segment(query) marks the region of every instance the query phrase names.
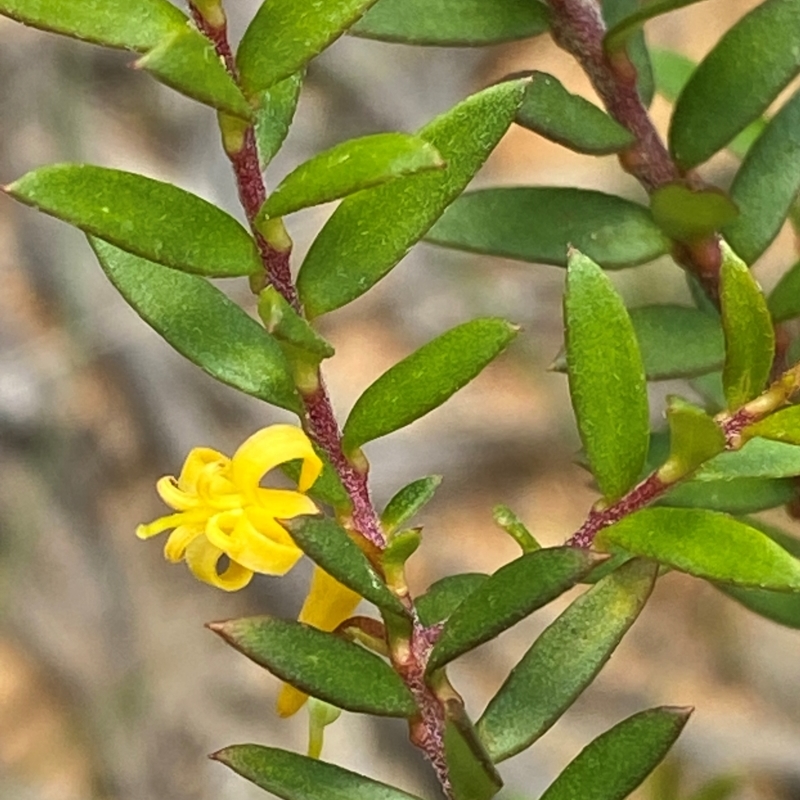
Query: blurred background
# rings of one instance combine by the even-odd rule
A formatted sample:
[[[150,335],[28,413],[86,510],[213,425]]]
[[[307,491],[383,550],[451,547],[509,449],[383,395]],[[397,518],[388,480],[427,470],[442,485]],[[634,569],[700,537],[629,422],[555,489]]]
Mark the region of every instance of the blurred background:
[[[266,795],[204,756],[224,745],[248,741],[305,749],[305,713],[280,721],[273,712],[278,683],[203,628],[204,621],[260,612],[295,616],[311,572],[301,567],[280,581],[258,576],[247,590],[230,596],[195,582],[184,567],[165,563],[159,542],[138,542],[134,526],[164,513],[153,486],[159,475],[176,472],[191,446],[206,444],[229,454],[254,429],[286,417],[209,379],[171,350],[115,295],[76,230],[0,198],[0,797],[15,800],[252,800]],[[561,270],[458,254],[420,244],[375,290],[320,323],[338,351],[325,373],[341,419],[362,390],[389,366],[447,327],[479,314],[502,314],[525,328],[511,351],[439,411],[368,449],[378,506],[414,477],[439,472],[445,481],[424,513],[425,541],[410,567],[415,591],[454,571],[492,571],[516,555],[515,544],[492,525],[491,508],[500,501],[512,506],[544,544],[559,544],[581,523],[595,497],[584,472],[572,463],[578,446],[563,376],[545,371],[561,345]],[[503,765],[506,798],[534,798],[593,736],[636,710],[659,704],[698,706],[661,777],[636,797],[678,800],[716,776],[739,776],[736,800],[800,799],[800,635],[751,615],[704,583],[673,574],[661,580],[650,605],[595,684],[534,748]],[[221,153],[213,113],[128,68],[132,56],[56,37],[0,19],[0,181],[4,184],[30,169],[57,161],[84,161],[142,172],[188,189],[238,213],[229,167]],[[384,130],[411,130],[509,71],[536,68],[554,73],[572,90],[594,97],[576,65],[544,38],[475,51],[411,48],[344,38],[311,65],[292,134],[267,174],[270,184],[317,151],[349,137]],[[645,197],[613,159],[580,157],[519,128],[511,130],[475,184],[571,184]],[[326,758],[432,798],[436,793],[425,764],[408,742],[403,723],[346,715],[327,733]],[[569,596],[453,666],[453,678],[476,717],[535,635],[565,606]],[[649,40],[699,58],[755,0],[709,0],[648,25]],[[630,303],[688,298],[682,273],[669,260],[613,276]],[[298,263],[331,206],[290,218]],[[766,287],[791,260],[792,238],[786,231],[756,269]],[[252,0],[229,1],[232,36],[237,39],[259,3]],[[706,174],[724,186],[736,164],[724,155],[711,163]],[[242,280],[224,287],[251,311],[253,300]],[[684,389],[674,384],[654,390],[653,416],[660,420],[664,393]],[[663,128],[669,108],[657,99],[653,113]]]

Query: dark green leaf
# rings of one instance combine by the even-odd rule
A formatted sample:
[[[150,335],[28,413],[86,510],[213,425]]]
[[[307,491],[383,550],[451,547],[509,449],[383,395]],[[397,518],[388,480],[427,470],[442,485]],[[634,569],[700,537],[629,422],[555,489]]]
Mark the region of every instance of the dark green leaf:
[[[602,549],[619,547],[637,555],[655,559],[673,568],[705,579],[738,585],[786,591],[800,591],[800,562],[758,530],[724,514],[700,509],[649,508],[634,513],[600,532],[595,540],[596,546]]]
[[[688,720],[691,708],[662,707],[647,710],[631,716],[594,740],[569,764],[542,796],[541,800],[623,800],[635,790],[665,756]]]
[[[338,581],[382,609],[402,616],[406,613],[405,608],[369,563],[363,552],[336,521],[326,517],[304,516],[281,522],[291,535],[298,547],[326,572]]]
[[[535,72],[516,118],[516,123],[577,152],[599,155],[615,153],[632,144],[635,140],[632,134],[595,105],[582,97],[568,92],[556,78],[546,73]]]
[[[339,513],[346,514],[350,512],[352,503],[328,457],[318,446],[314,445],[315,451],[323,463],[323,470],[321,474],[307,493],[313,498],[332,507]],[[297,483],[299,479],[302,461],[297,460],[281,465],[281,470]]]
[[[354,643],[298,622],[262,616],[211,623],[208,627],[249,658],[281,679],[305,693],[346,710],[383,716],[406,717],[414,715],[417,711],[412,695],[400,678],[386,662],[376,655]]]
[[[772,119],[750,149],[735,177],[730,190],[731,197],[740,209],[740,216],[725,227],[723,233],[733,248],[747,264],[752,264],[760,257],[779,232],[800,189],[800,92],[797,92]]]
[[[547,731],[592,681],[609,658],[646,603],[655,582],[658,565],[637,559],[627,563],[600,581],[570,605],[536,640],[491,701],[477,725],[478,732],[493,760],[497,762],[524,750]]]
[[[594,476],[602,493],[611,501],[621,497],[638,479],[645,461],[649,444],[649,416],[644,369],[633,326],[621,299],[608,278],[596,264],[576,251],[570,258],[564,302],[564,311],[568,377],[571,397],[580,435]]]
[[[607,52],[612,53],[624,47],[633,35],[640,31],[645,22],[655,17],[686,6],[699,2],[699,0],[656,0],[635,11],[614,25],[607,33],[604,40],[604,46]]]
[[[187,28],[162,41],[133,65],[152,73],[158,80],[181,93],[212,107],[249,120],[252,116],[253,110],[218,56],[212,43],[194,28]]]
[[[512,81],[493,86],[465,100],[421,129],[418,135],[437,149],[448,165],[445,169],[414,176],[354,195],[341,203],[311,246],[298,277],[298,286],[307,314],[314,316],[339,308],[363,294],[389,272],[427,231],[450,203],[461,193],[509,127],[523,98],[526,81]]]
[[[789,593],[758,589],[719,585],[719,589],[751,611],[759,615],[784,626],[800,630],[800,593]]]
[[[768,306],[774,322],[780,322],[800,316],[800,260],[783,275],[768,298]]]
[[[187,17],[167,0],[81,0],[77,2],[65,2],[61,0],[0,0],[0,14],[7,16],[32,26],[107,46],[142,51],[157,46],[161,40],[183,29],[187,22]]]
[[[722,242],[723,261],[720,276],[720,300],[722,324],[725,335],[726,353],[722,379],[729,410],[737,409],[760,394],[765,388],[771,372],[775,349],[775,333],[766,301],[760,288],[745,264]]]
[[[265,0],[248,26],[238,48],[236,60],[244,90],[250,96],[256,95],[295,73],[342,35],[376,0],[338,0],[334,2],[299,3],[295,0]]]
[[[446,623],[430,655],[426,671],[431,672],[442,667],[462,654],[495,637],[565,592],[586,575],[597,562],[596,556],[585,550],[560,547],[537,550],[522,556],[499,569],[456,608]]]
[[[154,262],[209,277],[245,276],[262,269],[254,241],[241,225],[225,212],[208,202],[175,186],[137,174],[89,165],[61,164],[33,170],[4,189],[15,198],[130,252]]]
[[[442,480],[442,476],[432,475],[417,480],[407,485],[397,492],[387,504],[381,515],[381,523],[384,530],[387,534],[392,533],[418,513],[432,498]]]
[[[702,508],[731,513],[753,513],[783,505],[791,501],[796,495],[794,479],[739,478],[728,480],[704,481],[693,480],[678,485],[659,501],[659,505],[675,507]]]
[[[283,800],[349,800],[420,800],[416,796],[329,763],[288,751],[251,744],[228,746],[211,757],[226,765],[246,779]]]
[[[566,266],[569,245],[578,249],[609,270],[648,262],[669,251],[671,244],[657,226],[645,207],[622,198],[591,190],[556,187],[511,187],[480,190],[463,195],[452,204],[426,237],[426,241],[448,247],[532,262]]]
[[[320,359],[331,358],[334,354],[334,349],[330,343],[318,334],[304,318],[299,315],[274,287],[269,286],[259,294],[258,312],[267,330],[280,341],[285,342]]]
[[[690,242],[703,238],[718,230],[736,218],[738,214],[738,209],[728,196],[718,189],[693,190],[682,184],[672,183],[655,190],[651,196],[651,211],[656,222],[667,235],[679,241]]]
[[[643,103],[647,108],[651,104],[655,88],[649,54],[643,30],[633,32],[627,43],[627,54],[636,71],[638,93]],[[602,9],[607,28],[612,28],[639,8],[639,0],[602,0]]]
[[[644,362],[646,375],[649,380],[659,380],[703,374],[720,368],[724,361],[724,340],[719,318],[693,308],[674,305],[653,305],[630,309],[629,311]]]
[[[436,408],[481,372],[513,339],[519,329],[504,320],[497,318],[481,318],[462,324],[444,333],[395,365],[375,381],[357,400],[344,426],[342,445],[346,452],[351,452],[362,445],[402,428]]]
[[[303,69],[257,95],[258,106],[255,112],[255,131],[260,165],[263,170],[280,149],[291,125],[300,95],[305,74]]]
[[[204,279],[154,264],[117,248],[101,240],[90,237],[89,241],[108,277],[135,311],[179,352],[216,379],[241,391],[288,410],[301,414],[302,406],[296,392],[288,366],[278,343],[256,322],[221,292]]]
[[[545,5],[535,0],[442,0],[380,0],[349,31],[350,35],[408,44],[445,46],[479,46],[531,37],[546,32],[549,26],[549,12]]]
[[[726,33],[693,74],[676,104],[669,131],[670,150],[682,168],[687,169],[700,164],[729,143],[735,136],[764,112],[781,91],[800,70],[800,0],[766,0],[746,15]]]
[[[747,437],[760,437],[796,445],[800,444],[800,406],[795,405],[778,411],[762,420],[745,428],[742,433]],[[796,449],[800,452],[800,448]]]
[[[669,398],[667,418],[670,430],[670,452],[669,459],[665,467],[672,468],[676,479],[692,472],[698,467],[724,450],[726,441],[721,428],[705,411],[675,396]]]
[[[453,612],[466,598],[480,587],[490,577],[481,573],[465,573],[444,577],[430,586],[427,592],[416,600],[416,607],[421,623],[426,626],[431,626],[442,622],[448,618]]]
[[[489,756],[478,737],[460,702],[451,702],[446,704],[446,715],[444,737],[444,750],[452,792],[452,800],[490,800],[502,787],[503,783]]]
[[[444,161],[433,146],[417,136],[400,133],[381,133],[343,142],[303,163],[285,178],[270,195],[259,214],[261,218],[282,216],[304,208],[335,200],[404,176],[445,167]]]

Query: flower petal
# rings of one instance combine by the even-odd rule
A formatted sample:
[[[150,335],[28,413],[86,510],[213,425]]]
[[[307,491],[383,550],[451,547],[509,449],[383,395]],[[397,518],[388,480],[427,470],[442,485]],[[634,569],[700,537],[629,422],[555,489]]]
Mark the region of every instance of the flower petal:
[[[223,551],[209,543],[203,535],[193,540],[186,549],[186,563],[194,575],[200,580],[225,591],[236,591],[247,585],[252,578],[253,572],[232,561],[223,573],[218,573],[217,566],[219,559],[224,555]]]
[[[232,560],[252,571],[272,575],[283,575],[293,567],[302,555],[302,551],[296,546],[287,532],[269,514],[255,514],[249,508],[247,514],[240,510],[223,512],[210,518],[206,526],[205,533],[209,542],[222,551]]]
[[[273,425],[259,431],[247,439],[238,449],[232,458],[232,471],[233,479],[238,488],[252,497],[263,476],[272,469],[284,463],[302,458],[303,462],[298,487],[300,491],[306,491],[312,485],[322,470],[322,463],[305,433],[298,427],[290,425]]]
[[[164,555],[165,559],[173,563],[178,563],[184,558],[186,550],[190,543],[199,537],[204,535],[204,524],[182,525],[175,528],[168,538],[164,548]]]
[[[259,488],[256,494],[257,507],[268,511],[272,518],[288,520],[301,515],[313,515],[319,513],[319,510],[313,501],[305,495],[293,490],[273,489],[263,489]]]
[[[360,595],[338,582],[319,567],[315,566],[309,593],[298,618],[302,622],[325,631],[332,631],[342,622],[352,615],[361,599]],[[308,695],[288,684],[284,684],[279,695],[277,703],[277,711],[280,716],[287,717],[297,712],[307,700]]]
[[[138,525],[136,529],[136,536],[141,539],[147,539],[164,532],[169,529],[174,528],[184,523],[186,518],[185,512],[180,512],[174,514],[163,516],[150,523]]]
[[[230,465],[230,458],[212,448],[198,447],[190,451],[185,461],[178,480],[178,485],[183,491],[194,492],[199,475],[209,464],[217,463],[222,467]]]

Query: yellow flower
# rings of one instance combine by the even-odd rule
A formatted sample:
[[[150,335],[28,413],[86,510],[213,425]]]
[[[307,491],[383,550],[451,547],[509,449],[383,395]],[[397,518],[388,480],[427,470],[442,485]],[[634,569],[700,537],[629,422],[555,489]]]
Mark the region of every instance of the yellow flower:
[[[280,576],[289,571],[302,556],[302,552],[277,520],[318,513],[317,507],[304,493],[314,484],[322,469],[322,463],[304,432],[292,425],[275,425],[259,431],[245,441],[231,458],[209,448],[194,448],[187,457],[178,480],[168,475],[157,482],[157,490],[162,499],[177,512],[137,527],[137,536],[145,540],[172,528],[163,553],[173,564],[184,560],[198,579],[227,591],[235,591],[247,585],[255,572]],[[316,566],[310,590],[299,616],[300,621],[330,632],[352,614],[361,598]],[[268,489],[260,486],[261,479],[275,467],[292,460],[303,460],[297,490]],[[278,702],[279,714],[288,716],[296,712],[306,700],[305,694],[285,684]],[[218,571],[218,562],[226,555],[229,562],[223,573]]]

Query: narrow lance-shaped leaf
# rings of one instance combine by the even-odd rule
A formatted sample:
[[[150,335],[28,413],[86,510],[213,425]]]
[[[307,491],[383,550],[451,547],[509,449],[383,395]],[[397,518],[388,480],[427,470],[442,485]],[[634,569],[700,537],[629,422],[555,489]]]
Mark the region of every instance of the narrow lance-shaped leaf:
[[[477,730],[493,760],[497,762],[523,751],[551,727],[595,677],[638,616],[652,591],[658,568],[655,563],[634,559],[604,578],[571,604],[539,637],[512,671],[479,720]]]
[[[647,208],[626,199],[591,190],[561,187],[510,187],[479,190],[464,194],[455,201],[426,236],[426,241],[443,246],[530,262],[566,266],[568,248],[572,245],[608,270],[646,263],[670,251],[671,243],[656,224]]]
[[[404,607],[369,563],[365,555],[339,524],[330,518],[305,516],[282,522],[299,548],[326,572],[340,582],[380,608],[401,615],[406,613]]]
[[[280,341],[285,342],[321,360],[332,357],[335,351],[332,345],[315,331],[308,322],[293,309],[291,305],[273,286],[269,286],[259,294],[258,313],[268,331]]]
[[[336,40],[373,4],[376,0],[338,0],[334,3],[328,2],[299,3],[295,0],[265,0],[246,30],[239,45],[236,58],[244,90],[250,97],[266,89],[296,72]]]
[[[651,210],[654,218],[659,226],[668,236],[682,242],[692,242],[710,235],[735,219],[739,212],[734,202],[719,189],[710,189],[694,190],[677,182],[660,187],[651,196]]]
[[[597,547],[603,549],[621,548],[628,552],[654,559],[675,569],[705,579],[738,585],[786,591],[800,591],[800,562],[758,530],[724,514],[700,509],[648,508],[632,514],[600,532],[595,541]]]
[[[212,107],[249,120],[252,115],[252,109],[217,54],[213,44],[194,28],[187,28],[162,41],[134,64],[136,68],[144,69],[152,74],[160,81],[181,93]]]
[[[644,369],[633,326],[622,301],[608,278],[597,265],[580,253],[573,251],[568,268],[564,310],[568,376],[572,401],[580,435],[594,476],[602,493],[610,500],[618,499],[635,483],[645,462],[649,443],[649,416]]]
[[[678,478],[689,474],[702,464],[724,450],[726,442],[724,434],[715,420],[702,409],[695,406],[678,397],[669,397],[667,415],[670,431],[670,454],[666,466],[673,471],[671,477]]]
[[[298,275],[298,288],[307,313],[313,317],[340,307],[359,297],[389,272],[427,231],[445,209],[466,186],[508,129],[521,102],[525,88],[525,81],[510,81],[491,87],[465,100],[421,129],[417,135],[435,147],[448,165],[445,169],[414,176],[351,196],[341,203],[312,244]]]
[[[445,705],[444,754],[447,765],[453,800],[491,800],[503,786],[503,782],[478,736],[461,703],[457,701],[449,701]]]
[[[600,155],[618,152],[634,142],[633,135],[599,108],[581,96],[569,93],[555,76],[535,71],[516,119],[517,123],[576,152]]]
[[[431,626],[445,621],[462,602],[490,577],[482,573],[464,573],[448,576],[441,579],[430,586],[427,592],[418,598],[415,604],[421,623],[426,626]]]
[[[393,432],[409,424],[439,406],[481,372],[514,338],[518,329],[506,321],[498,318],[481,318],[459,325],[436,338],[391,368],[366,389],[356,402],[343,428],[343,448],[350,453],[368,442]]]
[[[344,142],[303,163],[280,182],[270,195],[259,213],[260,218],[284,216],[304,208],[332,201],[404,176],[445,167],[444,161],[433,146],[419,137],[401,133],[380,133]]]
[[[784,274],[769,296],[768,301],[768,306],[774,322],[780,322],[800,316],[800,261],[798,261]]]
[[[597,557],[585,550],[560,547],[543,549],[524,555],[499,569],[456,608],[446,623],[430,655],[427,667],[429,673],[442,667],[460,655],[495,637],[571,588],[597,564]]]
[[[723,372],[723,384],[729,409],[737,409],[760,394],[765,388],[770,375],[775,349],[775,334],[769,311],[763,293],[744,262],[723,242],[722,247],[723,261],[720,276],[720,297],[721,315],[726,345],[726,354]]]
[[[167,0],[82,0],[78,2],[65,2],[61,0],[0,0],[0,14],[38,28],[107,46],[140,51],[144,51],[156,46],[165,38],[183,29],[187,22],[186,16]]]
[[[245,276],[262,269],[254,240],[235,218],[205,200],[173,185],[128,172],[90,165],[60,164],[34,170],[6,187],[5,191],[18,200],[69,223],[120,248],[154,262],[185,271],[212,277]]]
[[[543,794],[540,800],[624,800],[638,787],[664,757],[680,734],[692,712],[692,708],[660,707],[641,712],[626,719],[591,742],[566,768]]]
[[[740,215],[723,229],[723,233],[735,251],[749,264],[755,263],[778,234],[800,189],[800,90],[788,101],[772,119],[750,149],[736,175],[730,190],[731,198],[739,207]]]
[[[549,10],[544,4],[535,0],[506,0],[489,3],[484,0],[379,0],[348,32],[353,35],[386,41],[420,45],[449,46],[481,46],[531,37],[547,32],[549,25]]]
[[[255,133],[261,169],[265,169],[280,149],[289,131],[300,96],[305,74],[305,70],[300,70],[294,74],[270,87],[257,95],[257,107],[255,111]]]
[[[279,345],[261,326],[205,279],[160,266],[121,250],[106,242],[90,237],[90,242],[107,276],[134,310],[178,351],[213,377],[245,393],[299,414],[302,408],[287,364]]]
[[[301,623],[262,616],[211,623],[208,627],[249,658],[281,679],[307,694],[346,710],[383,716],[410,717],[417,711],[412,695],[400,678],[386,662],[376,655],[353,643]]]
[[[329,763],[288,751],[252,744],[230,746],[212,755],[213,759],[226,765],[243,777],[263,789],[284,800],[307,800],[310,796],[317,800],[421,800],[415,796],[393,787]]]
[[[796,405],[778,411],[755,423],[744,428],[742,435],[747,438],[760,437],[800,446],[800,406]]]
[[[678,484],[659,500],[659,505],[672,507],[709,509],[737,514],[753,513],[782,506],[792,501],[796,494],[795,479],[738,478],[733,480],[700,481],[694,480]]]
[[[776,478],[800,475],[800,448],[787,443],[758,438],[754,438],[738,450],[723,452],[707,463],[695,474],[696,480],[704,481],[727,480],[745,477],[761,477]],[[748,433],[744,435],[749,438],[749,428],[745,428]]]
[[[781,91],[800,70],[800,0],[767,0],[747,14],[727,32],[701,63],[678,99],[671,122],[669,134],[670,151],[683,169],[689,169],[701,163],[730,142],[733,137],[764,112]]]
[[[442,480],[442,475],[432,475],[417,480],[407,485],[397,492],[387,504],[381,515],[381,524],[384,530],[389,535],[416,515],[433,497],[435,492]]]
[[[618,22],[609,30],[604,39],[604,46],[607,52],[612,53],[622,48],[634,34],[638,32],[647,21],[655,17],[686,6],[699,2],[699,0],[654,0]]]

